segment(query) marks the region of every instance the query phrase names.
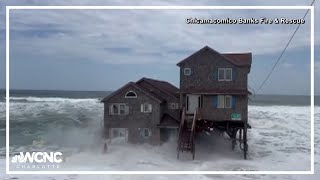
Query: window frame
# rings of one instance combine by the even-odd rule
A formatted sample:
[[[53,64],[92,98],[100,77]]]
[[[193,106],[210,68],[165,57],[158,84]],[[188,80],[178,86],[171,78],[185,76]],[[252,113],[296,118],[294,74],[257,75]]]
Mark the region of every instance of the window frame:
[[[109,106],[111,106],[109,114],[112,115],[118,115],[120,110],[119,109],[119,105],[115,103],[114,103]],[[115,106],[117,108],[117,112],[114,111]]]
[[[233,78],[232,77],[233,72],[231,71],[233,71],[232,68],[225,68],[225,75],[224,75],[225,77],[225,81],[232,81]],[[227,70],[230,70],[230,79],[227,79]]]
[[[141,104],[142,108],[141,106],[141,112],[144,113],[152,113],[152,104],[150,103],[145,103]]]
[[[190,76],[192,72],[191,69],[192,68],[185,68],[183,69],[184,73],[185,76]],[[185,70],[189,70],[189,73],[185,73],[188,72]]]
[[[124,104],[119,104],[119,115],[125,115],[126,113],[126,105]],[[121,108],[122,106],[123,108],[124,109]],[[123,113],[120,112],[123,111]]]
[[[233,99],[232,95],[218,95],[217,100],[218,101],[217,104],[217,108],[220,109],[231,109],[233,107],[232,102],[233,104],[233,100],[231,99]],[[229,100],[229,105],[227,108],[227,101],[228,97],[230,101]]]
[[[143,138],[147,138],[146,139],[151,137],[152,136],[152,132],[150,128],[142,128],[141,134]],[[147,134],[148,134],[146,137],[145,133],[148,132]]]
[[[129,91],[125,94],[125,98],[137,98],[137,94],[133,91]],[[136,95],[134,96],[128,96],[129,93],[134,93]]]
[[[233,68],[218,68],[218,81],[232,81],[233,79]],[[227,71],[230,71],[230,78],[227,79]],[[223,78],[220,77],[220,71],[223,71]]]
[[[233,108],[232,107],[232,96],[230,95],[225,95],[224,97],[225,101],[224,104],[224,108],[229,109]],[[230,106],[231,107],[227,107],[227,98],[231,99],[230,100],[229,104]]]
[[[109,110],[109,115],[125,115],[129,114],[129,109],[127,104],[125,103],[113,103],[111,104],[110,103]],[[118,108],[118,112],[116,114],[113,110],[114,106],[116,106]],[[121,106],[123,106],[123,113],[121,113]],[[127,108],[128,110],[128,111],[126,110]],[[111,109],[110,107],[111,106]]]
[[[218,103],[217,101],[217,107],[218,109],[222,109],[225,108],[225,96],[223,95],[218,95],[217,99]],[[221,104],[222,102],[222,106]]]
[[[225,81],[225,68],[218,68],[218,81]],[[224,71],[223,72],[222,75],[223,73],[223,78],[224,79],[220,78],[220,70]]]

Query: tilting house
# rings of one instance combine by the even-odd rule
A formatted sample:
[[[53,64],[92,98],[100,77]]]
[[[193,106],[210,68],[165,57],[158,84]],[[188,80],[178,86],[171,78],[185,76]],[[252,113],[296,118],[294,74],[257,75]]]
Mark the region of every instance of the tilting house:
[[[248,84],[248,75],[250,71],[252,59],[251,53],[231,53],[223,54],[218,52],[207,46],[201,49],[177,64],[180,69],[180,89],[179,89],[167,82],[145,78],[138,81],[129,83],[102,100],[104,103],[105,109],[104,118],[106,134],[109,137],[122,135],[127,138],[129,142],[148,142],[154,144],[159,144],[168,137],[168,133],[173,129],[178,128],[178,158],[181,151],[191,151],[194,159],[195,143],[195,136],[197,132],[205,131],[209,132],[215,129],[226,132],[232,140],[232,149],[234,149],[237,140],[244,153],[244,158],[246,158],[248,146],[247,143],[247,128],[250,128],[248,121],[248,96],[250,93],[247,88]]]
[[[106,136],[111,138],[121,136],[126,138],[129,142],[136,143],[144,143],[159,144],[167,139],[172,131],[174,132],[178,128],[179,110],[179,89],[167,82],[147,78],[143,78],[136,82],[131,82],[125,85],[102,100],[104,103],[104,124],[106,132]]]

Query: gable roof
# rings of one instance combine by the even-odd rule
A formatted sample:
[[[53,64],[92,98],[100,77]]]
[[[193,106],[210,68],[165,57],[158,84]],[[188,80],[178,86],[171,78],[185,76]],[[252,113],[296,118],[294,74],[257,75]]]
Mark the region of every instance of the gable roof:
[[[153,94],[152,94],[141,87],[135,83],[134,82],[130,82],[128,83],[112,93],[101,100],[101,102],[105,102],[112,97],[118,93],[122,90],[129,86],[132,86],[145,94],[151,98],[152,98],[159,102],[160,103],[164,100],[159,97],[157,97]]]
[[[179,91],[179,89],[173,85],[168,82],[164,81],[157,80],[149,78],[144,77],[142,78],[135,83],[138,84],[139,84],[144,81],[148,83],[154,87],[165,93],[174,97],[177,98]],[[161,95],[159,94],[157,95],[161,97]],[[154,93],[156,93],[155,91]]]
[[[250,66],[252,62],[252,53],[223,53],[222,55],[226,57],[229,61],[238,66]]]
[[[209,51],[213,53],[218,54],[225,58],[225,60],[226,60],[233,64],[237,66],[251,66],[252,60],[252,53],[226,53],[222,54],[213,49],[208,46],[206,46],[204,47],[178,63],[177,62],[177,66],[180,66],[187,61],[191,59],[195,56],[204,52],[208,50]]]

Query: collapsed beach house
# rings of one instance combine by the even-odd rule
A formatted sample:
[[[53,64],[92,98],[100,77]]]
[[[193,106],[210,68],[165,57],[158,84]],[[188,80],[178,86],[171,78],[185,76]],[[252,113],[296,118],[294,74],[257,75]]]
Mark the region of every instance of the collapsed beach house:
[[[136,82],[130,82],[103,99],[104,107],[104,124],[105,134],[107,138],[112,138],[121,136],[131,143],[148,143],[156,145],[160,144],[168,139],[171,134],[177,133],[177,158],[182,151],[191,152],[194,160],[195,152],[195,138],[198,132],[207,132],[218,130],[226,133],[231,139],[231,146],[233,150],[238,140],[240,148],[244,153],[244,158],[246,159],[248,147],[247,142],[247,129],[251,128],[248,122],[248,97],[251,93],[248,90],[248,75],[250,71],[252,59],[252,53],[220,53],[209,47],[206,46],[178,63],[177,65],[180,69],[180,89],[165,81],[146,78],[142,78]]]

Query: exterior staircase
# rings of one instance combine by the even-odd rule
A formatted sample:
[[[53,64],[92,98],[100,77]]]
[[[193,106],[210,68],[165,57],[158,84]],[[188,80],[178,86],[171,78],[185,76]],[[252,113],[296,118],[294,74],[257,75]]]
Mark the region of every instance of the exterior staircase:
[[[194,159],[195,155],[195,143],[194,141],[196,129],[196,124],[198,113],[198,109],[194,114],[190,115],[188,115],[187,116],[185,106],[182,111],[181,119],[179,129],[178,139],[177,148],[177,157],[179,160],[179,156],[180,152],[191,152],[192,154],[192,159]]]

